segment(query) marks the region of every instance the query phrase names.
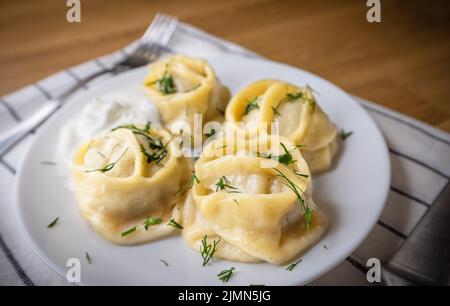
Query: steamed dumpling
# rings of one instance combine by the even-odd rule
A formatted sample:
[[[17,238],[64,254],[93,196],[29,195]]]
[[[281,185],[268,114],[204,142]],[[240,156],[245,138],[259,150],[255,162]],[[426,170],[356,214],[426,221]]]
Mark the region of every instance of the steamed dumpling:
[[[302,88],[285,82],[273,80],[260,80],[249,85],[236,94],[230,102],[226,110],[226,120],[235,124],[240,123],[278,123],[279,134],[289,139],[301,147],[301,151],[311,170],[314,173],[326,170],[330,167],[334,155],[337,149],[338,135],[337,129],[317,103],[312,91],[309,87]],[[277,133],[268,126],[268,132]]]
[[[146,92],[157,107],[167,128],[171,130],[177,128],[179,123],[187,123],[191,130],[189,134],[193,133],[194,114],[201,114],[203,123],[213,120],[218,121],[223,121],[223,114],[230,97],[229,90],[221,84],[212,68],[206,61],[185,56],[180,55],[176,55],[154,63],[150,65],[150,72],[144,81],[144,87]]]
[[[276,143],[270,138],[259,137],[248,140],[243,146],[237,145],[235,139],[228,138],[215,140],[204,149],[200,158],[195,165],[195,174],[198,180],[194,184],[183,208],[183,235],[188,244],[195,250],[199,250],[202,239],[206,239],[209,244],[219,241],[215,256],[235,261],[250,262],[264,261],[276,264],[283,264],[297,256],[319,240],[327,228],[327,218],[311,199],[311,181],[308,167],[295,145],[286,138],[280,138]],[[296,193],[289,187],[296,189]]]
[[[177,157],[177,149],[171,141],[171,135],[164,130],[141,126],[127,125],[118,128],[94,139],[83,145],[78,151],[75,158],[73,169],[76,197],[81,214],[100,235],[117,244],[134,244],[147,242],[169,234],[177,229],[166,224],[172,219],[179,222],[180,218],[179,205],[184,199],[177,193],[177,189],[186,181],[186,177],[190,173],[187,162],[182,158]],[[149,226],[144,224],[146,220],[153,224]]]

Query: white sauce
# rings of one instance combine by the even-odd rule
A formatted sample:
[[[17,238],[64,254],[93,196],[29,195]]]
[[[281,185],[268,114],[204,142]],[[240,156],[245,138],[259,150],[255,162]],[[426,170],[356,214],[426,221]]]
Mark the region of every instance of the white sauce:
[[[82,144],[91,139],[106,132],[119,125],[128,124],[144,124],[151,120],[153,126],[161,126],[158,112],[155,106],[140,92],[139,88],[131,88],[113,92],[97,97],[93,97],[82,110],[79,114],[76,114],[74,118],[66,123],[61,129],[57,143],[55,160],[58,164],[58,174],[66,181],[68,188],[73,189],[71,178],[71,169],[75,153]]]

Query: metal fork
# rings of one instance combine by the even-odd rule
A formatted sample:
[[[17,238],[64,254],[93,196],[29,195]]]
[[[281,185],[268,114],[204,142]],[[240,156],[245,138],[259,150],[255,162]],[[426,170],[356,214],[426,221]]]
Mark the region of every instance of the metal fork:
[[[39,110],[34,114],[9,131],[0,135],[0,157],[11,148],[15,143],[46,120],[61,107],[68,98],[87,83],[100,76],[108,73],[117,74],[135,68],[143,66],[158,59],[168,44],[178,25],[178,19],[172,16],[163,14],[157,14],[139,41],[139,44],[136,50],[122,61],[109,68],[100,71],[85,78],[66,91],[60,96],[47,102],[46,105]]]

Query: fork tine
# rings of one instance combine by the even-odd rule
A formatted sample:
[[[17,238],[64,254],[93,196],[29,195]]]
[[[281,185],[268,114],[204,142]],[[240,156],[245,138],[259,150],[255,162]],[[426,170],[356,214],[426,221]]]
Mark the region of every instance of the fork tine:
[[[167,17],[164,15],[160,14],[158,20],[155,24],[155,26],[152,31],[148,33],[148,34],[143,42],[142,49],[143,53],[147,55],[147,56],[154,53],[154,55],[158,55],[158,51],[157,49],[167,27],[166,25],[167,23]]]
[[[168,18],[166,25],[167,23],[166,30],[161,34],[163,34],[160,40],[153,44],[153,48],[149,48],[148,53],[154,52],[158,57],[160,54],[168,44],[174,33],[178,25],[178,19],[169,16],[169,20]]]
[[[138,46],[130,56],[121,63],[122,66],[134,66],[138,63],[147,62],[151,62],[157,60],[162,52],[169,42],[178,25],[178,18],[169,15],[157,13],[151,23],[139,41]]]
[[[154,36],[154,32],[157,31],[159,31],[159,26],[162,20],[163,16],[163,14],[159,14],[158,12],[154,18],[151,23],[142,37],[140,41],[143,42],[147,42],[149,39],[150,38]]]
[[[168,36],[169,38],[173,32],[172,30],[175,19],[176,18],[168,15],[165,15],[165,18],[164,23],[162,26],[164,30],[159,33],[161,34],[157,41],[159,44],[163,45],[167,44],[168,40]],[[170,36],[167,35],[170,34]]]
[[[170,15],[158,14],[157,16],[158,18],[151,32],[148,33],[142,46],[143,51],[146,56],[154,57],[158,57],[163,49],[168,43],[177,27],[178,23],[178,19]]]
[[[154,44],[157,43],[159,43],[164,35],[165,30],[166,31],[169,19],[168,20],[168,16],[164,15],[163,15],[159,24],[158,25],[158,29],[153,32],[153,38],[150,42]]]
[[[168,29],[165,31],[160,43],[163,47],[164,46],[168,45],[169,42],[172,37],[178,26],[178,19],[175,17],[173,17],[169,16],[168,25]]]

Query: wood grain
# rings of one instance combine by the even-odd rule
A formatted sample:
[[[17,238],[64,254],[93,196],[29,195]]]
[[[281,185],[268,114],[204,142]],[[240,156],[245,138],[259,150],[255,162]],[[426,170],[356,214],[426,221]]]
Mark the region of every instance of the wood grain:
[[[450,131],[450,1],[382,1],[382,23],[370,23],[366,21],[366,1],[346,0],[330,1],[230,0],[225,1],[187,0],[156,1],[136,0],[82,0],[82,23],[70,25],[65,18],[66,11],[65,0],[28,0],[12,1],[1,0],[0,5],[0,95],[6,94],[60,70],[115,50],[138,38],[146,28],[156,12],[163,12],[178,16],[183,20],[214,34],[249,48],[269,58],[303,68],[324,77],[347,91],[419,119],[444,130]]]

